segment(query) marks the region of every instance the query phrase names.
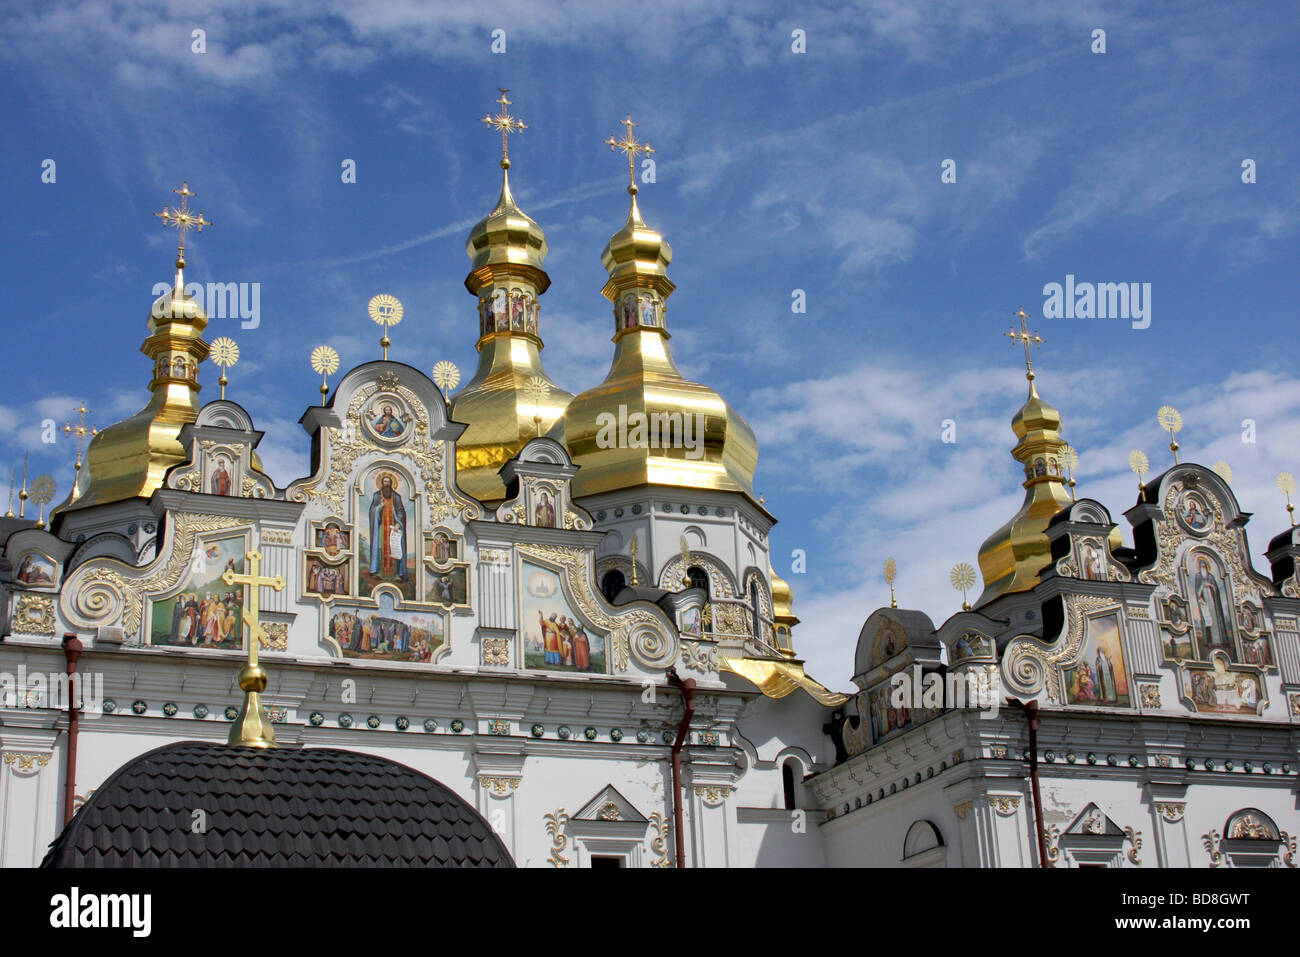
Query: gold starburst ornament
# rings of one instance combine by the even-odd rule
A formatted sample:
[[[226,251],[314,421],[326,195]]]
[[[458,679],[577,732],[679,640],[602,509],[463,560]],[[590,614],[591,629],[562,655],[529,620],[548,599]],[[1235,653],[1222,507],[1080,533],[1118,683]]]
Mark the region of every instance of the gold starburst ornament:
[[[1143,475],[1149,470],[1149,460],[1146,454],[1140,450],[1133,450],[1129,453],[1128,460],[1130,469],[1139,476],[1139,491],[1144,490],[1146,486],[1143,480]]]
[[[450,391],[456,387],[461,377],[458,367],[452,362],[447,360],[441,360],[432,367],[433,380],[443,394],[445,400]]]
[[[550,386],[545,379],[539,376],[532,376],[523,387],[524,395],[535,408],[533,419],[535,424],[537,437],[541,437],[542,405],[548,398],[550,394]]]
[[[1295,480],[1291,473],[1287,472],[1280,472],[1276,479],[1277,486],[1283,493],[1286,498],[1287,505],[1286,505],[1291,525],[1295,526],[1294,511],[1294,507],[1290,501],[1290,497],[1295,491]]]
[[[890,557],[885,560],[883,567],[883,576],[890,588],[890,608],[897,608],[897,604],[894,587],[897,569],[896,563],[894,557]]]
[[[328,395],[329,390],[327,376],[337,371],[340,363],[339,356],[336,350],[327,345],[320,345],[313,350],[310,356],[310,362],[312,370],[323,377],[320,391],[323,398]]]
[[[1070,493],[1072,501],[1076,501],[1075,490],[1075,481],[1073,475],[1078,466],[1079,458],[1077,451],[1070,445],[1066,444],[1060,449],[1059,460],[1061,467],[1065,470],[1067,482],[1066,483]]]
[[[36,528],[45,528],[43,514],[44,508],[55,496],[57,489],[57,485],[54,479],[49,473],[38,475],[33,481],[30,487],[30,498],[39,505],[39,514]]]
[[[211,344],[209,358],[223,370],[218,383],[221,389],[220,398],[225,400],[225,390],[229,381],[226,375],[226,370],[237,364],[240,354],[238,346],[234,340],[228,337],[220,337]]]
[[[1164,405],[1157,411],[1157,419],[1162,429],[1168,432],[1170,436],[1170,449],[1174,456],[1175,465],[1179,464],[1178,455],[1179,445],[1173,436],[1183,428],[1183,422],[1180,412],[1170,405]]]
[[[380,294],[371,298],[368,304],[368,313],[371,319],[384,328],[384,333],[380,343],[383,350],[383,360],[388,361],[388,350],[391,345],[388,333],[390,327],[400,323],[404,315],[404,308],[401,302],[395,297],[389,294]]]
[[[1229,464],[1223,460],[1218,460],[1213,464],[1212,469],[1215,473],[1227,483],[1231,483],[1233,477],[1233,473]]]
[[[963,562],[954,566],[950,574],[950,582],[955,589],[961,591],[963,596],[963,602],[962,607],[964,611],[972,610],[967,598],[967,592],[975,583],[976,579],[975,570],[971,564]]]

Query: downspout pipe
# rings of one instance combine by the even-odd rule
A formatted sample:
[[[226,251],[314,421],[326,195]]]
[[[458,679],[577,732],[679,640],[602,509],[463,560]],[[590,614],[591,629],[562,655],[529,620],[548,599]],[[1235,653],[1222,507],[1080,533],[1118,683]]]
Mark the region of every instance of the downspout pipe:
[[[682,694],[684,710],[676,739],[671,750],[672,785],[674,794],[674,805],[673,809],[675,848],[675,863],[678,868],[685,867],[683,811],[683,795],[680,754],[690,727],[695,708],[696,679],[681,679],[673,667],[666,672],[668,682]]]
[[[68,704],[68,738],[66,752],[65,783],[64,788],[64,826],[72,820],[75,810],[77,751],[79,731],[79,720],[77,687],[74,679],[77,669],[77,664],[84,650],[82,643],[76,634],[65,634],[62,643],[66,661],[66,671],[68,678],[69,699]]]
[[[1026,717],[1028,728],[1028,742],[1031,788],[1033,799],[1040,867],[1046,869],[1049,865],[1047,856],[1046,833],[1043,816],[1038,767],[1037,733],[1039,726],[1039,704],[1037,700],[1032,700],[1026,703],[1015,699],[1007,698],[1007,704],[1022,709]]]

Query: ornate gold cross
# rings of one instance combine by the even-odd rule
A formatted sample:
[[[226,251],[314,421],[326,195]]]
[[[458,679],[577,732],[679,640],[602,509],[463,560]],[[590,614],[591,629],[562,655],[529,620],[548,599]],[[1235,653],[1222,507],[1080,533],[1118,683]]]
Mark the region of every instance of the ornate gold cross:
[[[501,164],[503,168],[509,168],[508,149],[508,135],[512,133],[519,133],[528,128],[522,120],[509,115],[506,108],[513,103],[507,99],[508,89],[498,88],[501,95],[496,101],[500,106],[500,113],[494,116],[490,114],[483,117],[481,121],[500,132],[502,141],[502,157]]]
[[[629,172],[629,192],[636,193],[635,177],[635,163],[637,154],[648,154],[656,152],[648,142],[640,143],[636,141],[631,129],[638,124],[631,121],[630,112],[622,123],[627,128],[622,141],[616,140],[612,136],[604,142],[615,151],[623,151],[627,156]]]
[[[1028,329],[1026,321],[1029,315],[1021,306],[1014,315],[1020,319],[1021,330],[1017,331],[1013,328],[1006,336],[1023,344],[1027,369],[1027,378],[1032,380],[1034,376],[1032,366],[1031,345],[1040,347],[1044,340],[1035,332],[1031,334]]]
[[[267,687],[268,677],[266,671],[258,665],[258,651],[262,639],[266,634],[259,621],[259,591],[261,586],[269,586],[279,591],[286,585],[282,576],[267,577],[260,574],[261,552],[255,549],[247,552],[245,556],[250,570],[248,574],[239,574],[228,568],[221,577],[227,585],[248,585],[248,598],[242,616],[249,632],[249,658],[247,666],[240,671],[239,678],[240,687],[245,693],[244,703],[228,737],[228,744],[265,748],[272,748],[276,746],[272,723],[263,713],[259,694]]]
[[[76,457],[75,462],[75,471],[79,471],[82,465],[82,453],[83,443],[88,436],[93,437],[99,431],[92,425],[87,425],[85,418],[90,411],[82,402],[78,408],[73,411],[79,415],[79,423],[74,426],[69,420],[61,430],[70,437],[75,436]]]
[[[246,552],[249,570],[249,574],[239,574],[228,568],[222,575],[222,580],[229,585],[249,585],[248,596],[243,613],[243,619],[249,630],[249,663],[252,668],[257,666],[259,642],[266,634],[259,621],[259,590],[262,585],[280,591],[286,586],[282,576],[267,577],[260,575],[260,567],[262,556],[259,550],[253,549]]]
[[[193,228],[200,233],[203,227],[213,225],[205,220],[202,213],[194,213],[188,209],[188,198],[197,195],[188,189],[187,180],[180,189],[174,189],[173,192],[181,196],[181,205],[176,209],[165,206],[163,211],[153,214],[163,220],[165,226],[171,226],[177,229],[179,233],[178,261],[184,261],[185,234],[188,229]]]

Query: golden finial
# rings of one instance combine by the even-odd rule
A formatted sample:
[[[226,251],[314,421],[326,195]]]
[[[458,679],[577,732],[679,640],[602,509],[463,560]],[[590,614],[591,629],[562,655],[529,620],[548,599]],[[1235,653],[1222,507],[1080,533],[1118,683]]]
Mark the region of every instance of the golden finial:
[[[205,220],[202,213],[194,213],[188,209],[188,199],[197,195],[188,189],[187,182],[183,182],[182,188],[171,190],[182,197],[180,206],[176,209],[165,206],[163,211],[153,214],[163,220],[165,226],[172,226],[178,230],[179,240],[177,263],[178,268],[184,266],[185,232],[191,228],[200,233],[205,226],[212,226],[211,222]]]
[[[20,508],[19,519],[25,519],[25,505],[28,498],[27,481],[29,453],[25,453],[22,484],[19,492]]]
[[[523,387],[524,395],[534,407],[534,420],[537,436],[541,437],[542,409],[542,403],[546,401],[550,394],[550,387],[546,380],[539,376],[532,376]]]
[[[82,451],[83,443],[88,436],[92,437],[96,435],[98,431],[96,427],[86,425],[85,416],[91,411],[82,403],[73,412],[79,415],[79,422],[75,426],[68,420],[62,429],[69,437],[76,436],[76,452],[74,468],[74,472],[79,472],[82,465]]]
[[[397,298],[388,294],[380,294],[371,298],[368,305],[368,313],[371,319],[384,328],[384,334],[380,344],[383,349],[383,360],[388,361],[388,350],[391,344],[388,334],[388,328],[401,322],[404,314],[404,308]]]
[[[897,608],[894,586],[897,568],[895,560],[892,556],[885,560],[883,570],[884,578],[889,585],[890,589],[890,608]]]
[[[1149,467],[1149,460],[1146,454],[1140,450],[1132,450],[1129,454],[1128,459],[1129,465],[1131,470],[1139,476],[1139,491],[1144,491],[1146,487],[1143,478]]]
[[[269,637],[261,625],[259,618],[259,596],[261,587],[268,586],[280,592],[286,584],[282,576],[267,577],[260,575],[261,553],[255,549],[245,553],[249,569],[248,574],[239,574],[229,567],[221,577],[227,585],[247,585],[247,598],[242,611],[242,619],[248,630],[248,665],[239,672],[239,684],[245,695],[245,700],[228,738],[228,745],[272,748],[276,746],[272,723],[263,712],[259,694],[266,689],[268,678],[267,673],[258,663],[258,652],[261,642]]]
[[[635,181],[635,166],[637,154],[650,154],[655,152],[648,142],[641,143],[636,140],[631,129],[638,124],[631,121],[630,112],[622,123],[626,129],[623,139],[618,141],[612,136],[604,141],[614,151],[623,151],[627,156],[629,175],[629,182],[628,193],[635,197],[638,191]]]
[[[220,337],[212,342],[210,352],[210,359],[223,370],[218,383],[221,389],[220,396],[221,401],[225,399],[225,390],[229,381],[226,375],[226,371],[229,367],[233,367],[239,361],[239,349],[235,341],[228,337]]]
[[[329,391],[327,376],[336,372],[339,367],[339,356],[336,350],[327,345],[320,345],[313,350],[310,356],[310,362],[312,370],[323,377],[320,389],[322,397],[322,404]]]
[[[1031,334],[1028,329],[1026,321],[1029,315],[1021,306],[1014,315],[1020,319],[1020,331],[1013,329],[1004,335],[1013,340],[1022,344],[1024,348],[1027,371],[1027,379],[1032,382],[1035,377],[1032,366],[1031,346],[1041,346],[1045,341],[1035,332]]]
[[[1218,460],[1213,464],[1212,469],[1225,483],[1231,483],[1233,475],[1230,465],[1225,460]]]
[[[1157,417],[1160,427],[1169,433],[1171,441],[1169,446],[1174,456],[1175,465],[1179,464],[1178,453],[1179,445],[1175,439],[1175,434],[1181,430],[1183,426],[1182,418],[1179,412],[1173,407],[1169,405],[1164,405],[1158,410]]]
[[[31,488],[31,498],[39,505],[39,513],[36,528],[44,528],[45,524],[43,514],[44,508],[54,497],[58,487],[53,477],[46,473],[38,476],[34,479]]]
[[[1294,509],[1289,496],[1295,492],[1295,481],[1293,476],[1287,472],[1282,472],[1278,474],[1276,481],[1278,489],[1283,492],[1287,503],[1286,507],[1289,517],[1291,526],[1295,526]]]
[[[501,166],[503,170],[508,170],[510,166],[510,161],[508,157],[508,135],[521,132],[528,128],[522,120],[509,115],[506,108],[513,103],[507,99],[508,89],[498,88],[501,95],[496,101],[501,107],[500,112],[494,116],[490,114],[483,117],[481,121],[490,127],[500,132],[502,141],[502,153]]]
[[[635,587],[639,586],[637,567],[638,539],[634,533],[630,543],[631,573],[631,577],[630,586]]]
[[[955,589],[961,591],[963,596],[962,611],[968,611],[972,609],[967,599],[967,591],[975,584],[976,578],[974,569],[969,563],[963,562],[954,566],[950,575],[950,582]]]
[[[433,380],[442,393],[445,403],[450,391],[456,387],[461,377],[458,367],[452,362],[448,360],[441,360],[434,365],[432,369]]]
[[[13,519],[12,504],[14,492],[14,488],[16,481],[16,469],[11,470],[11,479],[9,491],[8,507],[4,517]]]
[[[679,542],[680,546],[680,554],[682,562],[682,584],[686,587],[691,587],[691,579],[689,573],[689,567],[691,563],[691,553],[688,541],[685,534],[681,534]]]
[[[1077,468],[1079,459],[1077,451],[1068,443],[1060,449],[1059,458],[1060,465],[1065,471],[1072,502],[1077,501],[1074,490],[1076,483],[1073,477],[1073,473]]]

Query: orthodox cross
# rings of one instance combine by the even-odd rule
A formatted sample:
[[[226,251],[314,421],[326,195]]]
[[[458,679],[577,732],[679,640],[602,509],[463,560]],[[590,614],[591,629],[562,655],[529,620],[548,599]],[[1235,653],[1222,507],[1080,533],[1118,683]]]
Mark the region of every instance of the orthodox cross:
[[[635,194],[637,190],[635,182],[635,164],[637,155],[655,153],[648,142],[642,143],[636,141],[631,129],[638,124],[632,122],[629,113],[622,124],[627,128],[622,141],[616,140],[612,136],[604,142],[614,151],[623,151],[627,156],[629,172],[629,192]]]
[[[267,636],[259,621],[259,591],[261,586],[267,586],[279,591],[285,587],[285,582],[282,576],[267,577],[260,575],[261,553],[255,549],[246,553],[249,569],[249,574],[239,574],[228,568],[222,575],[222,580],[228,585],[248,585],[248,598],[242,613],[244,621],[249,628],[249,666],[256,668],[258,659],[258,651],[261,640]]]
[[[1027,378],[1032,381],[1035,377],[1032,368],[1031,345],[1041,346],[1044,341],[1036,332],[1031,334],[1027,327],[1026,321],[1029,316],[1021,306],[1014,315],[1020,319],[1021,330],[1017,332],[1014,328],[1005,335],[1015,341],[1022,343],[1024,347],[1027,370]]]
[[[73,412],[79,415],[79,423],[74,427],[69,420],[62,429],[69,437],[76,436],[76,448],[75,471],[79,471],[82,465],[82,446],[87,436],[92,437],[97,434],[97,429],[93,426],[88,426],[85,421],[86,415],[91,411],[85,407],[84,402]]]
[[[480,120],[490,127],[500,132],[502,141],[502,157],[501,164],[503,169],[508,169],[510,164],[508,157],[508,136],[512,133],[519,133],[528,128],[522,120],[509,115],[506,108],[513,103],[507,99],[508,89],[498,88],[501,95],[496,101],[500,106],[500,112],[494,116],[490,114],[485,116]]]
[[[163,220],[165,226],[172,226],[178,230],[179,236],[178,261],[184,263],[185,234],[188,229],[193,228],[200,233],[203,227],[213,225],[205,220],[202,213],[194,213],[188,209],[187,200],[197,194],[188,190],[187,181],[179,188],[172,191],[182,197],[180,206],[175,210],[165,206],[163,211],[153,214]]]

